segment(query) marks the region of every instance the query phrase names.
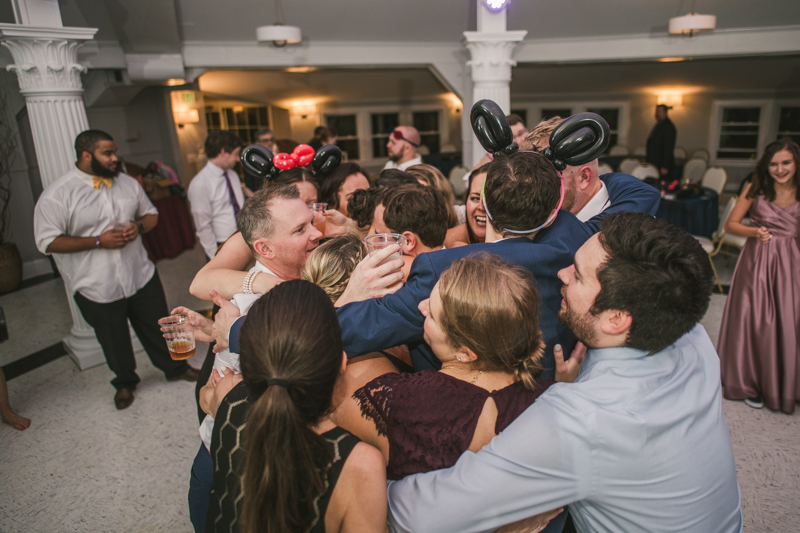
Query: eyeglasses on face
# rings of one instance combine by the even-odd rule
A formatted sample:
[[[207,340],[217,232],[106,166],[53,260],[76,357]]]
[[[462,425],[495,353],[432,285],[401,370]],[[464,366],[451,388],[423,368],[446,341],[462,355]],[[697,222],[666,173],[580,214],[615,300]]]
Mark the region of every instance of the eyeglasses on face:
[[[402,133],[398,130],[393,130],[390,135],[390,137],[395,139],[398,140],[402,140],[407,142],[411,145],[416,148],[420,145],[411,141],[405,138]]]

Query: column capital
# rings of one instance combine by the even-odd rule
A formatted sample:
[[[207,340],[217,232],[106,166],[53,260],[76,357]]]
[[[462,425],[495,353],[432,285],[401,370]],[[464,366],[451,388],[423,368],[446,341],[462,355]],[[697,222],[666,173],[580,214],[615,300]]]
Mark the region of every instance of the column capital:
[[[463,33],[462,41],[470,52],[472,59],[466,63],[471,67],[473,81],[477,83],[484,82],[501,82],[508,83],[511,79],[511,68],[517,64],[512,58],[512,53],[517,43],[523,40],[528,31],[513,31],[496,33],[467,31]]]
[[[82,93],[80,73],[85,72],[87,68],[77,62],[77,51],[84,41],[91,39],[98,30],[94,28],[50,27],[37,27],[12,24],[0,24],[0,43],[11,52],[14,62],[5,68],[17,74],[21,94],[26,95],[30,93],[57,92]]]

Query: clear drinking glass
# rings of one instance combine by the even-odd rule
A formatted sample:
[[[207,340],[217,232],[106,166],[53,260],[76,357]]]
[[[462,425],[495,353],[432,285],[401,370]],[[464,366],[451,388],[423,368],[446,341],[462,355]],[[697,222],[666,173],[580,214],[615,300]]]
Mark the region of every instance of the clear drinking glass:
[[[325,234],[326,223],[326,219],[324,215],[325,211],[327,210],[328,204],[323,202],[324,203],[306,203],[310,209],[314,214],[313,224],[321,233]]]
[[[406,240],[405,235],[394,233],[380,233],[367,236],[364,240],[368,254],[371,255],[376,252],[394,244],[399,244],[401,249]],[[394,259],[402,259],[402,254],[399,249],[396,253],[392,254],[380,264],[383,264]]]
[[[188,323],[188,319],[186,315],[176,314],[165,318],[160,321],[162,331],[167,343],[169,353],[173,360],[184,360],[193,357],[196,351],[195,339],[193,335],[192,326]]]

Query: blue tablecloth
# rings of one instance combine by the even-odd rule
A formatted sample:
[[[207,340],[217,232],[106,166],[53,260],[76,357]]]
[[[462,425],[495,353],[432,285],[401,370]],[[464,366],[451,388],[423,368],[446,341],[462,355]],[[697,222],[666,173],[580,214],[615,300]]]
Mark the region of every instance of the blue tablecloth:
[[[676,225],[685,229],[691,234],[711,238],[717,229],[719,221],[718,194],[714,191],[705,187],[705,195],[697,196],[684,200],[672,200],[662,199],[656,217],[667,220]]]

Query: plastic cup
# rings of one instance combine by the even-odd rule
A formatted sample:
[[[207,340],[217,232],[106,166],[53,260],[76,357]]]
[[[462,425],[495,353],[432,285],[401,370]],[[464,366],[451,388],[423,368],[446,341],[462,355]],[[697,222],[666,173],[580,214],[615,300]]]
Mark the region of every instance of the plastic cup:
[[[374,253],[394,244],[399,244],[401,249],[406,240],[405,235],[394,233],[380,233],[367,236],[364,240],[368,254],[371,255]],[[380,264],[396,259],[402,260],[402,254],[399,249],[397,252],[392,254]]]
[[[325,211],[327,210],[328,204],[323,202],[324,203],[307,203],[308,207],[314,214],[313,224],[321,233],[325,234],[326,224],[326,219],[324,215]]]
[[[160,321],[161,329],[165,338],[170,355],[173,360],[184,360],[193,357],[196,352],[195,340],[193,334],[192,327],[188,322],[187,315],[176,314],[165,318]]]

